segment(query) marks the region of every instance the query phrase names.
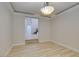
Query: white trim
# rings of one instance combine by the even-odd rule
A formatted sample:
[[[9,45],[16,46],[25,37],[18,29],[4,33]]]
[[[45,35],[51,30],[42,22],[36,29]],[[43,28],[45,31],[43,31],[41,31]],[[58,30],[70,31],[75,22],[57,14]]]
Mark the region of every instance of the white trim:
[[[79,50],[77,49],[64,44],[53,40],[54,41],[50,41],[53,42],[64,47],[74,51],[77,52],[79,52]]]
[[[39,40],[40,43],[45,42],[50,42],[50,40]]]
[[[13,46],[12,46],[8,49],[7,49],[6,53],[4,55],[6,58],[7,56],[10,52],[12,50]]]
[[[16,43],[11,46],[14,46],[21,45],[25,45],[25,43]]]
[[[10,48],[9,47],[4,55],[6,58],[7,56],[10,52],[14,46],[21,45],[25,45],[25,43],[16,43],[18,44],[13,44]]]

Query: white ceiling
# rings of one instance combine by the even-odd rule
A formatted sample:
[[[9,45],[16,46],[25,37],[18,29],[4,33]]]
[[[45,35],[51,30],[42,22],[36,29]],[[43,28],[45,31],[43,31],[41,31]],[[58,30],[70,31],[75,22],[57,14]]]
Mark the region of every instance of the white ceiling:
[[[12,4],[15,10],[18,11],[29,13],[36,14],[40,14],[40,9],[44,6],[44,2],[12,2]],[[55,12],[53,13],[57,13],[61,12],[61,11],[66,9],[76,4],[78,2],[50,2],[49,5],[53,6],[55,8]]]

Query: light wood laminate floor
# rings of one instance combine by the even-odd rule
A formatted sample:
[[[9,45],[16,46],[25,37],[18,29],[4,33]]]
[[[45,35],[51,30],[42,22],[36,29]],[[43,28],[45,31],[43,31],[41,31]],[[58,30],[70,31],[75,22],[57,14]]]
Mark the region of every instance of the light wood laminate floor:
[[[78,57],[79,55],[79,53],[76,52],[69,49],[65,48],[64,47],[51,42],[46,42],[44,43],[40,43],[32,44],[22,45],[13,47],[12,51],[10,52],[8,56],[11,57]]]

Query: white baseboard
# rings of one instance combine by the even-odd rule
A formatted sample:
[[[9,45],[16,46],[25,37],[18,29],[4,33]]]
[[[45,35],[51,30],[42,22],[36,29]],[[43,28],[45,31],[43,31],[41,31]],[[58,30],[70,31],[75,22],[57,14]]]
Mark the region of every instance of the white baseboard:
[[[39,40],[40,43],[51,41],[49,40]]]
[[[79,50],[75,48],[73,48],[69,46],[62,43],[60,43],[56,41],[51,41],[53,42],[64,47],[74,51],[77,52],[79,52]]]
[[[11,47],[7,49],[6,53],[4,55],[6,58],[7,56],[10,52],[12,50],[13,46],[11,46]]]
[[[7,57],[7,56],[10,52],[14,46],[21,45],[25,45],[25,43],[16,43],[18,44],[14,44],[7,49],[4,54],[3,57]]]
[[[11,46],[13,46],[24,45],[25,45],[24,41],[23,43],[16,43]]]

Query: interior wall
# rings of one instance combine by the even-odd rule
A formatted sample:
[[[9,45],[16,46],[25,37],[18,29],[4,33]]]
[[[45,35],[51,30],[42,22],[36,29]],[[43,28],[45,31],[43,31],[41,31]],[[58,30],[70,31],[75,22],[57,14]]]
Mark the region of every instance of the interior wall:
[[[15,13],[14,16],[14,27],[13,25],[14,29],[13,28],[14,31],[13,36],[14,34],[14,38],[13,42],[14,40],[14,45],[23,44],[26,42],[24,41],[28,39],[25,39],[25,22],[24,22],[27,15],[25,13],[25,15],[17,13]],[[50,41],[50,32],[51,34],[50,29],[50,22],[49,18],[45,17],[39,17],[35,16],[38,18],[38,31],[39,29],[38,36],[39,42],[43,42]],[[32,15],[29,17],[34,17]]]
[[[0,56],[6,56],[8,53],[12,45],[12,15],[10,11],[9,13],[9,10],[6,5],[5,3],[1,2],[0,3]]]
[[[50,19],[52,20],[52,41],[56,42],[62,45],[75,50],[75,51],[79,51],[79,5],[76,6],[58,15],[54,18]]]
[[[14,14],[13,19],[13,45],[15,46],[16,45],[20,45],[18,44],[22,45],[20,44],[25,44],[25,16],[23,16],[19,14]]]
[[[50,29],[51,31],[50,22],[50,18],[44,17],[40,17],[38,21],[38,29],[39,33],[38,31],[39,42],[44,42],[52,40],[51,39],[51,33]]]

